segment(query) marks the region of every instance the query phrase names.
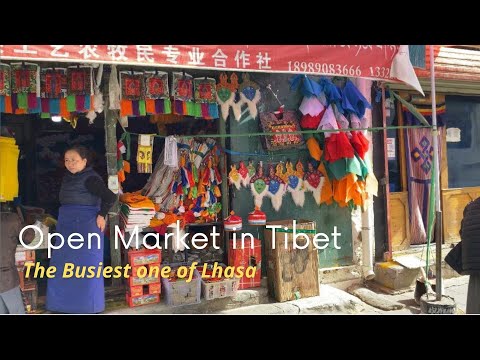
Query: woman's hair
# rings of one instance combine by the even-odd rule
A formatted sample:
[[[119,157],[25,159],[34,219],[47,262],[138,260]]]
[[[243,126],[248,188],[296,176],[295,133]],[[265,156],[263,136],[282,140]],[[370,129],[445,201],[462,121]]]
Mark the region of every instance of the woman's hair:
[[[85,147],[81,145],[75,145],[73,146],[72,146],[65,151],[65,155],[68,151],[73,151],[77,152],[82,159],[87,159],[87,165],[90,161],[90,154],[89,150]]]

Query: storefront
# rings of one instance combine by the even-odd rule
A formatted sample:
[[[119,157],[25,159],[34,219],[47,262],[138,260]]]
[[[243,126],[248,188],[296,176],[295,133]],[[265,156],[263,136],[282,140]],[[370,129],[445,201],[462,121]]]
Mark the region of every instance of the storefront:
[[[155,206],[154,212],[160,226],[169,225],[164,219],[181,217],[187,226],[222,224],[232,210],[244,220],[245,229],[263,241],[263,229],[247,226],[247,219],[256,206],[265,214],[267,220],[304,219],[315,222],[318,231],[328,234],[337,231],[342,234],[340,242],[318,252],[319,268],[352,266],[352,272],[363,275],[372,271],[373,215],[362,215],[360,210],[367,210],[376,192],[372,169],[370,137],[364,129],[371,127],[370,99],[371,81],[350,78],[366,78],[387,81],[404,81],[419,88],[406,54],[397,46],[204,46],[101,46],[26,46],[3,45],[0,58],[4,61],[26,60],[39,63],[34,72],[21,63],[11,75],[12,80],[27,70],[31,80],[42,79],[18,96],[19,88],[3,96],[5,104],[13,100],[13,106],[4,104],[2,117],[36,116],[35,121],[50,121],[50,116],[61,116],[72,124],[92,122],[91,130],[104,118],[105,179],[112,191],[132,192],[141,190]],[[151,173],[160,176],[162,154],[169,150],[165,143],[171,139],[188,150],[184,155],[179,149],[177,164],[181,171],[171,175],[167,184],[165,172],[155,184],[156,190],[152,191],[147,181]],[[351,150],[352,156],[341,151],[325,151],[327,137],[332,144],[354,126],[353,137],[364,136],[355,144],[346,135],[343,139]],[[136,223],[126,220],[120,207],[110,211],[110,244],[114,237],[114,225],[128,226]],[[348,113],[342,92],[346,87],[363,99],[363,110],[356,114],[356,103]],[[111,265],[119,265],[122,261],[121,250],[111,247]],[[39,139],[32,135],[25,143],[62,142],[66,139]],[[37,206],[44,206],[38,198],[46,189],[37,188]],[[223,233],[223,255],[226,256],[227,233]],[[65,74],[60,68],[66,62],[83,64],[65,67]],[[320,122],[330,110],[330,122]],[[42,61],[56,62],[44,69]],[[314,98],[316,104],[301,106]],[[84,81],[81,86],[75,79]]]
[[[480,56],[477,48],[465,46],[439,46],[434,46],[437,113],[439,113],[440,137],[439,141],[441,158],[440,171],[440,179],[443,220],[443,240],[447,248],[452,243],[460,241],[459,232],[465,206],[480,195],[478,172],[478,109],[480,90],[480,79],[477,72]],[[425,244],[425,216],[421,224],[414,222],[418,217],[411,212],[423,213],[424,205],[412,204],[412,192],[419,192],[409,185],[410,175],[409,164],[423,163],[425,156],[421,156],[421,161],[415,161],[415,146],[409,146],[407,130],[393,130],[388,133],[389,148],[393,156],[388,155],[390,184],[390,210],[393,216],[391,241],[394,251],[407,250],[413,245]],[[429,94],[431,90],[429,53],[427,52],[425,69],[416,68],[416,73],[427,96],[424,100],[401,85],[393,84],[389,87],[396,91],[419,110],[428,112],[431,102]],[[400,104],[389,100],[386,109],[390,125],[400,125],[405,122],[405,111]],[[425,143],[427,151],[431,148]]]

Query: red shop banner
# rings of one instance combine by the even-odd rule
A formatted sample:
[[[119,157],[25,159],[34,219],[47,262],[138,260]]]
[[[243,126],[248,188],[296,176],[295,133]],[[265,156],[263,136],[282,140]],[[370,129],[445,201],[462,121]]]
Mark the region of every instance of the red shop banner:
[[[410,61],[407,45],[0,45],[0,59],[13,60],[56,61],[88,63],[102,63],[132,65],[239,71],[250,71],[286,73],[302,73],[316,75],[359,77],[377,80],[396,81],[403,82],[422,92],[421,88]]]

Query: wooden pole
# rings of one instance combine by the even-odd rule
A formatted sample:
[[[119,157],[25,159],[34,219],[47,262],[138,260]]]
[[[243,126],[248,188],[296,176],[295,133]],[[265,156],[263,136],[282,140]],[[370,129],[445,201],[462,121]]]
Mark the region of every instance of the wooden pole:
[[[105,109],[105,142],[107,166],[107,172],[108,176],[117,176],[117,149],[116,126],[117,119],[113,110]],[[119,211],[118,194],[117,196],[117,200],[111,209],[108,215],[110,247],[111,261],[111,266],[121,266],[121,260],[120,249],[115,248],[115,230],[119,223]],[[122,282],[121,278],[112,278],[112,287],[121,286]]]

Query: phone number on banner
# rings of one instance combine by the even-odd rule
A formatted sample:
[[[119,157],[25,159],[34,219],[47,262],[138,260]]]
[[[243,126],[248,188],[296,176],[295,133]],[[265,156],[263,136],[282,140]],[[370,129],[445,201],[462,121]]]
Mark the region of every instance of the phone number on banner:
[[[354,77],[362,77],[362,69],[359,67],[361,66],[333,64],[321,63],[307,62],[293,61],[288,61],[288,70],[292,72],[307,72],[316,73],[333,74]],[[386,67],[369,67],[369,73],[363,76],[377,77],[384,78],[389,78],[390,73],[390,69]]]
[[[288,70],[294,72],[309,72],[316,73],[335,74],[347,76],[351,76],[362,77],[362,72],[360,66],[349,65],[332,64],[308,62],[292,61],[288,61]]]

